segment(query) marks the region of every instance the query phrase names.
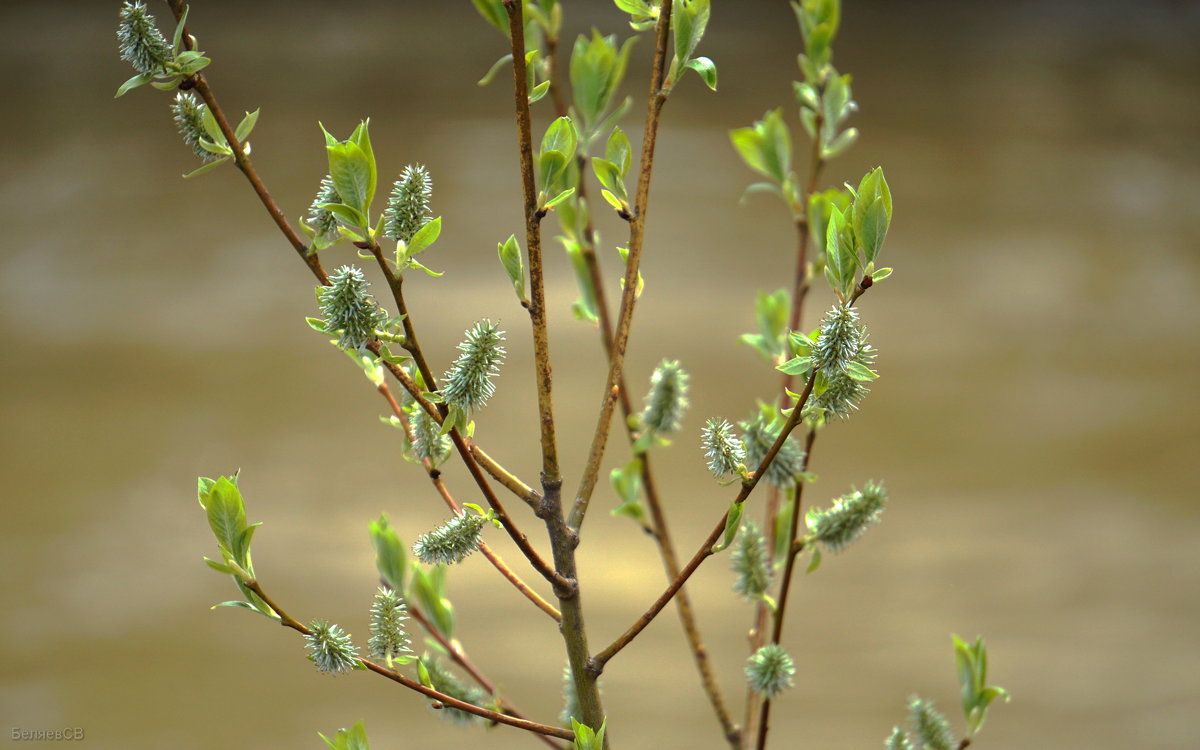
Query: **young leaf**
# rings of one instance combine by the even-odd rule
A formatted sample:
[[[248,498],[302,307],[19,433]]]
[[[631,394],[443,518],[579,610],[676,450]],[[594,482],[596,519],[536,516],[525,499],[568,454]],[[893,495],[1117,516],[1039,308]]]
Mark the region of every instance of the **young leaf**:
[[[687,62],[685,67],[693,70],[697,72],[710,90],[717,91],[717,70],[715,64],[710,58],[702,56],[692,59]]]
[[[738,532],[743,511],[743,504],[733,501],[726,515],[726,522],[722,540],[711,549],[714,554],[723,550],[732,543]]]
[[[498,254],[503,266],[511,281],[519,300],[525,301],[526,297],[524,266],[520,248],[514,234],[510,236],[506,241],[498,244]]]
[[[441,217],[437,217],[427,223],[413,235],[412,239],[406,244],[406,255],[410,256],[414,256],[422,252],[432,245],[439,238],[441,230],[442,222]]]

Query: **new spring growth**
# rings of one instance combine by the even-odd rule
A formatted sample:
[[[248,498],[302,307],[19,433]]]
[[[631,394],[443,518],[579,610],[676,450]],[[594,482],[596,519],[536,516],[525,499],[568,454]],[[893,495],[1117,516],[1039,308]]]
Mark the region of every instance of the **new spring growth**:
[[[203,123],[203,115],[206,105],[198,101],[192,92],[178,92],[171,106],[174,121],[184,141],[199,158],[207,162],[217,158],[217,155],[203,148],[200,141],[207,138]]]
[[[909,742],[905,733],[898,727],[894,727],[892,733],[885,742],[885,746],[886,750],[913,750],[912,746]]]
[[[412,549],[414,553],[421,562],[428,565],[449,565],[459,563],[480,547],[483,526],[492,518],[487,514],[474,514],[461,512],[443,525],[419,537]]]
[[[913,695],[909,702],[910,733],[912,738],[904,737],[902,746],[919,748],[921,750],[955,750],[957,744],[954,740],[948,721],[934,706],[933,702]],[[894,728],[893,739],[899,730]]]
[[[744,472],[745,467],[746,451],[742,443],[734,434],[732,425],[726,420],[709,419],[702,431],[702,444],[709,470],[719,479],[727,475]]]
[[[441,433],[441,427],[420,405],[415,405],[408,410],[413,433],[412,452],[418,460],[428,460],[435,468],[447,459],[452,449],[452,442],[449,436]]]
[[[335,215],[323,206],[329,204],[339,204],[343,202],[336,190],[331,176],[327,174],[321,181],[318,191],[308,211],[308,225],[315,232],[315,236],[327,244],[331,244],[339,239],[338,223]]]
[[[757,466],[763,460],[778,437],[783,426],[783,421],[776,410],[767,404],[760,404],[760,408],[752,419],[738,423],[743,431],[743,441],[748,466]],[[764,478],[767,482],[782,489],[795,485],[795,477],[803,471],[804,452],[790,437],[782,446],[767,469]]]
[[[662,434],[672,434],[678,431],[684,415],[689,407],[687,396],[689,376],[680,366],[678,361],[665,360],[655,368],[650,379],[650,388],[644,400],[644,408],[641,414],[641,422],[647,431]]]
[[[466,685],[454,674],[443,667],[437,659],[425,659],[421,662],[426,666],[432,686],[440,692],[462,701],[478,706],[488,707],[491,697],[488,693],[479,688]],[[439,712],[442,718],[453,723],[464,725],[482,721],[481,717],[446,705]]]
[[[361,270],[350,266],[343,266],[329,276],[330,285],[318,288],[318,301],[324,318],[325,330],[331,333],[341,331],[338,346],[344,349],[360,349],[376,337],[376,329],[381,327],[387,322],[387,313],[379,307],[367,290],[369,284],[365,279]]]
[[[311,634],[305,636],[306,647],[312,651],[310,657],[320,671],[333,674],[354,670],[359,662],[356,647],[352,644],[351,637],[337,625],[323,621],[315,620],[310,623]]]
[[[129,62],[138,73],[145,75],[165,74],[167,63],[172,57],[170,44],[159,30],[155,19],[148,11],[145,4],[140,2],[124,2],[119,15],[119,25],[117,33],[121,58]]]
[[[772,566],[768,553],[766,540],[759,528],[753,521],[747,521],[743,526],[731,554],[731,565],[737,577],[734,586],[734,590],[748,600],[755,601],[762,599],[766,593],[771,582]]]
[[[847,305],[834,305],[823,320],[816,344],[812,348],[812,365],[829,377],[839,374],[849,368],[852,363],[856,361],[864,343],[865,329],[858,324],[859,316],[855,309]]]
[[[748,660],[744,670],[750,687],[756,692],[770,699],[793,685],[793,678],[795,667],[793,660],[784,648],[778,644],[768,644],[757,650]]]
[[[483,407],[496,390],[491,379],[498,374],[506,352],[503,346],[504,332],[489,320],[484,319],[467,331],[465,340],[457,346],[461,353],[444,376],[444,383],[440,393],[444,403],[464,415]]]
[[[429,208],[432,189],[432,181],[425,167],[421,165],[407,165],[403,171],[400,179],[395,182],[384,215],[384,236],[407,244],[417,232],[432,219]]]
[[[375,596],[371,611],[370,625],[369,652],[376,658],[385,659],[390,668],[393,662],[411,654],[411,641],[405,627],[408,614],[406,605],[399,595],[388,589],[380,588]]]
[[[882,483],[868,482],[861,491],[856,490],[835,500],[831,508],[825,509],[812,509],[807,512],[805,520],[814,541],[822,543],[829,551],[838,552],[860,537],[869,526],[877,522],[887,500],[887,493]]]

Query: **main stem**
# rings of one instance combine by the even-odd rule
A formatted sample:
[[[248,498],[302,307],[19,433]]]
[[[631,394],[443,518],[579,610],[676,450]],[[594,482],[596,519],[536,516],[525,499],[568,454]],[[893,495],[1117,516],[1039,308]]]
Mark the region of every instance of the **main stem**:
[[[534,179],[532,129],[527,86],[523,9],[521,0],[503,0],[508,16],[513,59],[514,97],[520,156],[527,243],[529,256],[531,293],[529,310],[532,324],[543,459],[541,506],[538,513],[545,523],[550,541],[554,566],[557,573],[571,583],[571,587],[554,587],[562,617],[560,629],[563,638],[581,715],[575,719],[597,731],[604,723],[605,717],[595,676],[586,669],[589,654],[575,552],[579,537],[565,523],[561,492],[562,481],[558,465],[551,394],[550,353],[546,326],[543,269],[540,236],[541,218]]]
[[[656,43],[648,99],[633,216],[630,220],[630,232],[623,291],[612,345],[609,370],[588,460],[568,521],[570,527],[577,531],[581,526],[597,481],[620,385],[636,299],[637,284],[643,248],[650,185],[661,110],[666,100],[663,84],[670,38],[670,24],[672,0],[662,0],[656,30]]]

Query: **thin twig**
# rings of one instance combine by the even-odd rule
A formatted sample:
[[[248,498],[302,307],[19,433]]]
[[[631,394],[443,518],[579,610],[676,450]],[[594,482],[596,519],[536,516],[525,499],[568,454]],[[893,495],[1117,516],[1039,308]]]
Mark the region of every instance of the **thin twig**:
[[[712,548],[724,531],[729,512],[727,511],[691,559],[658,599],[620,636],[609,646],[592,658],[588,666],[598,675],[612,657],[631,642],[657,615],[674,596],[704,560],[713,554]],[[778,436],[752,475],[743,481],[739,493],[733,502],[738,505],[743,504],[773,461],[794,428],[799,424],[803,411],[815,384],[816,376],[815,370],[808,380],[795,405],[790,416],[781,429]]]
[[[561,613],[522,580],[490,547],[487,543],[481,541],[479,550],[492,564],[516,589],[557,622],[561,622]],[[461,507],[453,498],[445,484],[440,471],[434,467],[430,459],[422,459],[422,464],[435,487],[449,508],[456,513],[461,512]],[[381,383],[378,388],[392,408],[408,438],[410,444],[415,442],[415,436],[407,416],[391,393],[390,389],[386,383]]]
[[[438,701],[443,704],[484,718],[495,723],[501,723],[529,731],[573,741],[575,735],[568,730],[519,718],[473,705],[426,686],[393,670],[366,659],[358,659],[368,669]],[[307,636],[314,635],[312,630],[290,616],[265,593],[256,579],[245,583],[248,589],[252,591],[278,615],[283,626],[293,629]]]
[[[633,215],[630,221],[630,232],[624,286],[613,338],[609,369],[596,426],[588,458],[567,524],[576,531],[580,529],[597,482],[621,379],[636,299],[637,284],[641,260],[654,155],[662,108],[667,96],[662,87],[670,38],[670,24],[672,0],[663,0],[659,10],[659,19],[656,26],[656,41],[643,137]]]

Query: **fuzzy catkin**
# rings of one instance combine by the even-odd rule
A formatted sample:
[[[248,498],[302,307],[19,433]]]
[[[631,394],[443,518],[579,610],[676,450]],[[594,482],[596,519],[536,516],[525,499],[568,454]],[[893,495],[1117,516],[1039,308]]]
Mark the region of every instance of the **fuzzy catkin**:
[[[756,692],[770,699],[793,685],[793,678],[795,667],[793,660],[784,648],[778,644],[768,644],[757,650],[748,660],[744,670],[750,687]]]
[[[328,333],[341,332],[338,345],[345,349],[360,349],[375,338],[375,331],[387,321],[387,315],[367,292],[369,285],[360,270],[351,266],[343,266],[329,276],[330,285],[319,288],[319,303],[324,317],[325,329]]]
[[[739,423],[743,431],[743,442],[748,467],[755,468],[761,463],[780,434],[783,424],[777,415],[768,418],[760,408],[751,420]],[[784,490],[794,485],[796,475],[802,472],[805,453],[789,436],[780,449],[766,471],[764,478],[767,482]]]
[[[417,232],[432,219],[429,208],[432,191],[432,179],[423,165],[407,165],[403,171],[400,179],[395,182],[384,215],[384,236],[408,243]]]
[[[912,735],[917,738],[923,750],[953,750],[956,746],[948,721],[934,706],[933,702],[914,695],[910,700],[909,709]]]
[[[466,332],[466,339],[457,346],[461,353],[444,376],[441,394],[446,404],[466,414],[483,407],[496,390],[491,378],[497,375],[506,353],[503,346],[504,332],[489,320],[485,319],[476,323],[474,327]]]
[[[767,548],[766,539],[755,522],[747,521],[743,526],[735,542],[731,555],[731,565],[737,576],[734,586],[734,590],[748,600],[754,601],[760,599],[766,592],[772,579],[772,567]]]
[[[310,623],[311,634],[305,636],[306,647],[312,651],[311,657],[318,669],[323,672],[335,674],[353,670],[359,662],[357,648],[352,644],[351,637],[337,625],[323,621],[315,620]]]
[[[326,175],[321,181],[316,195],[308,211],[308,224],[316,232],[317,236],[329,241],[335,241],[339,235],[337,218],[330,210],[321,207],[326,204],[335,204],[343,202],[335,187],[331,175]]]
[[[727,475],[738,473],[746,462],[746,451],[742,443],[734,434],[732,425],[726,420],[709,419],[702,431],[702,445],[708,467],[715,477],[720,478]]]
[[[443,525],[419,537],[412,548],[414,553],[422,563],[429,565],[446,565],[457,564],[479,548],[483,527],[487,521],[487,516],[464,513],[460,513]]]
[[[411,639],[405,627],[408,614],[406,605],[399,595],[389,589],[380,588],[375,597],[371,612],[369,650],[372,656],[390,661],[398,657],[411,654]]]
[[[138,73],[145,75],[165,74],[167,64],[171,57],[171,47],[158,28],[154,16],[149,13],[144,2],[139,2],[125,2],[120,10],[117,36],[120,48],[120,57],[129,62]]]
[[[205,161],[211,161],[218,156],[204,149],[201,144],[201,139],[207,139],[207,135],[203,125],[203,115],[206,105],[198,101],[192,92],[178,92],[171,106],[174,121],[184,141],[192,150],[195,155]]]
[[[665,360],[653,370],[650,382],[650,389],[645,397],[641,420],[646,429],[663,434],[673,434],[678,430],[689,405],[687,397],[689,376],[680,366],[679,361]]]
[[[868,482],[861,491],[857,490],[836,499],[829,509],[810,509],[806,515],[806,523],[815,540],[833,552],[838,552],[857,539],[872,525],[877,522],[886,504],[887,492],[882,483]]]
[[[858,323],[859,316],[855,309],[847,305],[837,305],[825,314],[816,343],[812,346],[812,360],[814,367],[829,376],[842,372],[857,358],[862,347],[865,331]]]
[[[430,681],[435,689],[449,696],[470,704],[486,708],[492,697],[482,689],[464,684],[455,674],[444,668],[437,659],[424,659],[423,661],[429,673]],[[443,719],[459,725],[468,725],[482,721],[482,717],[445,704],[438,712]]]

